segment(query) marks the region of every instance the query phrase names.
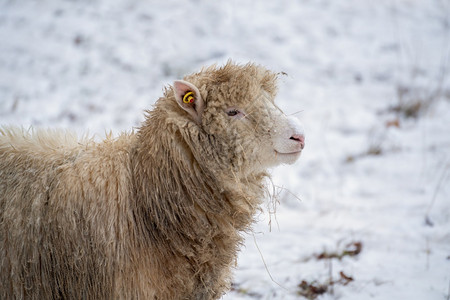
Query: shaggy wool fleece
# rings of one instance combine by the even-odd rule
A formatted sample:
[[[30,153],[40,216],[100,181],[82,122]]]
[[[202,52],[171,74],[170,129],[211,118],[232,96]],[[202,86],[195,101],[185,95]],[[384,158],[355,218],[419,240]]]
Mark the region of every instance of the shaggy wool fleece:
[[[230,62],[222,67],[210,67],[174,83],[156,103],[155,108],[147,113],[145,122],[133,133],[123,134],[116,138],[109,137],[98,143],[86,138],[79,139],[67,132],[3,128],[0,132],[0,299],[217,299],[229,289],[232,271],[242,239],[241,233],[249,229],[265,191],[266,168],[282,163],[291,163],[299,157],[304,141],[301,129],[288,120],[274,104],[277,74],[255,64],[239,65]],[[192,92],[192,103],[183,102],[183,96],[188,90]]]

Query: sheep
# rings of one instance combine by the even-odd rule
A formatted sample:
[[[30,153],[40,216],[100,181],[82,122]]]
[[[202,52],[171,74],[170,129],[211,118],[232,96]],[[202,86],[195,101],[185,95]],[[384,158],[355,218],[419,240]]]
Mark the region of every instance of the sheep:
[[[164,90],[164,96],[157,100],[153,110],[146,112],[145,120],[139,128],[116,137],[108,136],[101,143],[88,138],[78,139],[74,134],[52,130],[27,130],[4,126],[0,134],[0,299],[218,299],[230,288],[232,271],[235,265],[239,248],[243,241],[242,233],[250,230],[256,213],[264,197],[269,168],[282,164],[292,164],[298,159],[304,146],[304,134],[300,123],[285,115],[274,103],[277,87],[277,74],[253,63],[240,65],[230,61],[221,67],[211,66],[175,82]]]

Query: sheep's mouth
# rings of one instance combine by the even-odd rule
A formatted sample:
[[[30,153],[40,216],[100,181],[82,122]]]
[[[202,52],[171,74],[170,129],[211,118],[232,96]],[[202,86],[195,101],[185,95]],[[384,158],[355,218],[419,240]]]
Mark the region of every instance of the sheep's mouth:
[[[289,165],[294,163],[298,160],[300,156],[302,151],[301,150],[290,152],[279,152],[275,150],[275,158],[278,163],[283,164],[289,164]]]
[[[302,150],[295,151],[291,152],[280,152],[276,150],[274,150],[274,151],[277,157],[278,156],[284,156],[288,157],[289,156],[293,156],[301,154]]]
[[[278,163],[285,164],[292,164],[297,161],[300,156],[302,151],[301,150],[290,152],[279,152],[275,150],[274,152],[275,154],[275,158]]]
[[[302,150],[300,150],[289,152],[280,152],[276,150],[274,150],[276,158],[284,162],[287,161],[287,162],[294,161],[295,161],[300,157]]]

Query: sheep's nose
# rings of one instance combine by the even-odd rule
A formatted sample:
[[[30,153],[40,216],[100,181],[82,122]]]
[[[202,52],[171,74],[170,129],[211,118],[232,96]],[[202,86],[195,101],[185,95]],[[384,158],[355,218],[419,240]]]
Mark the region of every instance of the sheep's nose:
[[[300,145],[301,149],[303,149],[305,145],[305,139],[304,135],[300,134],[295,134],[291,136],[290,139],[291,140],[298,142]]]

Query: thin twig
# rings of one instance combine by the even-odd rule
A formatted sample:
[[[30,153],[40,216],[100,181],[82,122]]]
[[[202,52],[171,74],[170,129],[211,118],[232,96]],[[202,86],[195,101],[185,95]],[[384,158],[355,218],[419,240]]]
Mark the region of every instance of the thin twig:
[[[333,295],[334,295],[334,286],[333,273],[333,269],[332,260],[331,257],[328,261],[329,265],[329,278],[330,294]]]
[[[292,116],[299,113],[303,112],[305,110],[302,110],[298,111],[288,115],[288,116]]]
[[[262,260],[265,268],[272,282],[273,282],[277,285],[283,289],[287,291],[289,291],[289,290],[276,281],[275,281],[270,272],[266,263],[263,255],[259,247],[255,236],[254,233],[252,233],[255,245],[256,246]]]
[[[447,298],[446,300],[450,300],[450,281],[449,279],[449,284]]]
[[[445,163],[447,164],[444,164],[444,169],[438,181],[438,183],[435,188],[432,199],[427,209],[426,215],[425,215],[427,222],[430,221],[429,216],[429,214],[434,204],[441,186],[441,185],[445,178],[448,170],[449,170],[449,164]]]

